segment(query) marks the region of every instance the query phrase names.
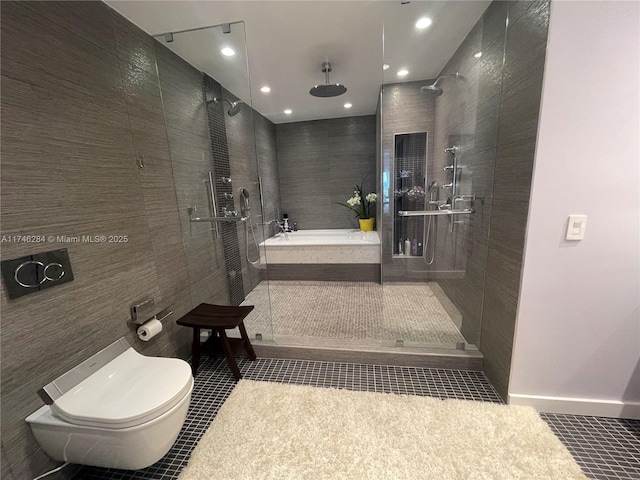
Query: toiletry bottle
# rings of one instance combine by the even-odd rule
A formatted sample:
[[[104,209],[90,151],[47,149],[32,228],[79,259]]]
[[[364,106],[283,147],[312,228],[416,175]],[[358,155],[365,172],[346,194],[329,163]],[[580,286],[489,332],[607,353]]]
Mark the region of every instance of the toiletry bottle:
[[[293,225],[292,231],[295,232],[299,231],[298,230],[298,227],[296,222],[294,222]]]
[[[412,247],[411,252],[413,256],[417,256],[417,240],[414,238],[412,242]]]
[[[403,243],[401,239],[398,244],[398,255],[403,255]]]
[[[283,229],[287,232],[291,231],[288,223],[288,214],[284,213],[283,214]]]
[[[404,249],[405,255],[411,255],[411,243],[409,239],[407,238],[405,241]]]
[[[423,255],[423,246],[421,242],[418,242],[417,253],[418,256],[422,257]]]

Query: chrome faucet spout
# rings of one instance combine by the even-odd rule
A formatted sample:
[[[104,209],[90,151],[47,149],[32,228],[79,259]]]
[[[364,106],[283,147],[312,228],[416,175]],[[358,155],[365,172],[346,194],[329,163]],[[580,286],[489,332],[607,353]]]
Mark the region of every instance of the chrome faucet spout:
[[[289,239],[288,234],[282,223],[276,219],[275,219],[268,223],[273,224],[275,223],[283,234],[286,240],[288,241]]]

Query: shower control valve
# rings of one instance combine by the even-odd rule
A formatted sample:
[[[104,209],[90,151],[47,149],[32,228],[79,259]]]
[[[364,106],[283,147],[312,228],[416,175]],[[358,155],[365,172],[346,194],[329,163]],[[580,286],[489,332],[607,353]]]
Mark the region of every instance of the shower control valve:
[[[235,217],[238,215],[236,210],[229,210],[225,207],[223,207],[223,215],[226,217]]]

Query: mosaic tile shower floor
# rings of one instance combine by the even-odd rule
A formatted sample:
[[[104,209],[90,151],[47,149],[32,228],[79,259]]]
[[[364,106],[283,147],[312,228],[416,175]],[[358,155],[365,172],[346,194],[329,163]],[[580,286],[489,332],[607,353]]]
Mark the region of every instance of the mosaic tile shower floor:
[[[243,305],[255,305],[255,309],[244,321],[249,334],[270,332],[272,323],[274,336],[283,336],[378,340],[414,342],[422,344],[454,344],[466,341],[428,285],[424,284],[402,285],[382,285],[370,282],[270,281],[261,283],[247,295]]]
[[[239,365],[246,379],[355,390],[429,396],[444,399],[458,399],[495,402],[502,402],[483,372],[406,367],[380,366],[297,360],[261,359],[253,362],[240,358]],[[587,476],[594,479],[640,479],[640,421],[623,420],[569,415],[541,414],[543,418],[568,448]],[[187,419],[178,439],[168,454],[157,463],[143,470],[131,471],[84,467],[75,478],[82,480],[136,480],[140,479],[171,480],[177,479],[181,470],[187,463],[191,452],[236,384],[223,359],[205,358],[199,369]]]

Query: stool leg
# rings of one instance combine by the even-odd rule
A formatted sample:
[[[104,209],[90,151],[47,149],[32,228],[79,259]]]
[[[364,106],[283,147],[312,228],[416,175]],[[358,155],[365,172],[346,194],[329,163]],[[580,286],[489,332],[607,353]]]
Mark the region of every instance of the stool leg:
[[[249,356],[252,361],[256,359],[256,355],[254,350],[251,344],[244,325],[243,321],[239,323],[239,328],[245,349]]]
[[[238,367],[226,333],[224,329],[220,329],[219,332],[222,343],[225,353],[228,364],[237,381],[242,378],[240,371]]]
[[[193,327],[193,332],[192,355],[192,373],[194,377],[196,376],[200,358],[200,327]]]

